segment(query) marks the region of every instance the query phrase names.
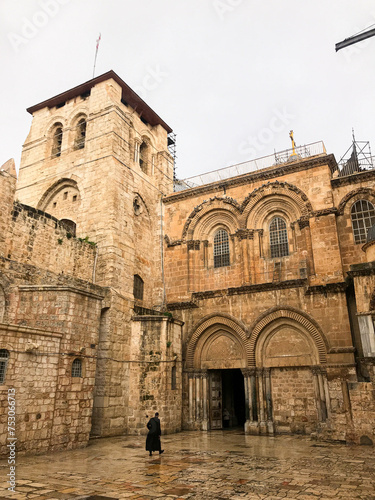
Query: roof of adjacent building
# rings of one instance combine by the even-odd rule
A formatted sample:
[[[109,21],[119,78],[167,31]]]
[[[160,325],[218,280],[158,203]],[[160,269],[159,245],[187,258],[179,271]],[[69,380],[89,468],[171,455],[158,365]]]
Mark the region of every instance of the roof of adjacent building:
[[[122,87],[122,100],[124,101],[132,108],[145,120],[152,126],[161,125],[169,134],[172,130],[159,116],[159,115],[150,108],[136,92],[135,92],[112,70],[99,76],[49,99],[28,108],[27,111],[31,114],[46,107],[53,107],[87,92],[98,83],[111,79],[115,80]]]

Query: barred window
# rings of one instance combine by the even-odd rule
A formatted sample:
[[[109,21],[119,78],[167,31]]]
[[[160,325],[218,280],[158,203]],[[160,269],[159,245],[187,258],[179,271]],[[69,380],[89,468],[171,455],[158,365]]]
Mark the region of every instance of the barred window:
[[[285,221],[279,217],[275,217],[271,222],[269,227],[270,235],[270,242],[271,258],[283,257],[289,255],[288,240],[287,229]]]
[[[214,268],[228,266],[230,265],[229,240],[228,234],[225,230],[221,229],[215,234],[214,241]]]
[[[75,149],[82,149],[85,147],[86,133],[86,129],[87,123],[85,118],[83,118],[79,120],[79,121],[76,128]]]
[[[143,300],[144,286],[144,282],[140,276],[138,275],[134,275],[134,283],[133,292],[134,298],[139,300]]]
[[[72,377],[82,377],[82,363],[81,359],[75,358],[72,364],[72,369],[71,373]]]
[[[9,358],[9,351],[4,349],[0,349],[0,384],[2,384],[5,382],[5,378],[7,366]]]
[[[58,157],[61,155],[62,141],[63,132],[62,128],[62,124],[59,123],[55,125],[52,138],[52,157]]]
[[[375,223],[375,209],[374,205],[370,201],[360,199],[352,206],[351,213],[351,217],[354,240],[356,244],[365,243],[366,241],[368,231]]]

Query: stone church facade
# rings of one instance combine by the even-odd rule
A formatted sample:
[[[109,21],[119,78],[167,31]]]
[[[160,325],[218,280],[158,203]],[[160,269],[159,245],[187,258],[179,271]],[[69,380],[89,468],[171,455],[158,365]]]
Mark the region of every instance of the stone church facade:
[[[301,155],[293,151],[284,161],[250,172],[190,187],[174,179],[174,160],[167,147],[173,141],[171,128],[112,71],[28,109],[34,118],[24,146],[18,178],[12,160],[0,169],[0,403],[6,409],[9,388],[16,393],[16,428],[18,452],[34,453],[86,445],[90,437],[145,433],[146,414],[159,410],[166,433],[184,429],[208,431],[240,425],[247,434],[303,433],[325,439],[372,444],[375,431],[375,340],[373,318],[375,311],[375,245],[369,229],[375,224],[375,173],[370,169],[341,173],[334,157],[322,150]],[[0,417],[1,451],[6,452],[7,421],[5,410]]]

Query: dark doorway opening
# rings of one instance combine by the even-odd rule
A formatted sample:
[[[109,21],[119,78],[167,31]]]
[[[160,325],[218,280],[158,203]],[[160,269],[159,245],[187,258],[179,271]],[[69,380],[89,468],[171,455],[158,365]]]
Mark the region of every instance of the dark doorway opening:
[[[227,369],[225,370],[221,370],[222,380],[222,406],[223,410],[222,414],[223,422],[223,428],[231,428],[240,426],[244,426],[246,420],[245,405],[244,378],[240,369]]]

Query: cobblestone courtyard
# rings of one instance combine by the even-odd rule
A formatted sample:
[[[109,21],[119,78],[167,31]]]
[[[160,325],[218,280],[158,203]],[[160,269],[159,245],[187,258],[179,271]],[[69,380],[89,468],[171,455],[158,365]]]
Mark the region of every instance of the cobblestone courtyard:
[[[126,499],[189,499],[261,499],[292,498],[303,500],[341,498],[375,499],[375,451],[373,447],[320,443],[305,437],[280,436],[273,438],[246,436],[241,432],[232,431],[196,432],[184,432],[163,437],[164,454],[149,457],[144,450],[144,438],[130,436],[92,441],[89,447],[82,450],[55,453],[42,456],[17,458],[17,493],[7,492],[6,475],[9,471],[7,461],[1,460],[0,465],[1,474],[0,497],[16,500],[31,499]]]

